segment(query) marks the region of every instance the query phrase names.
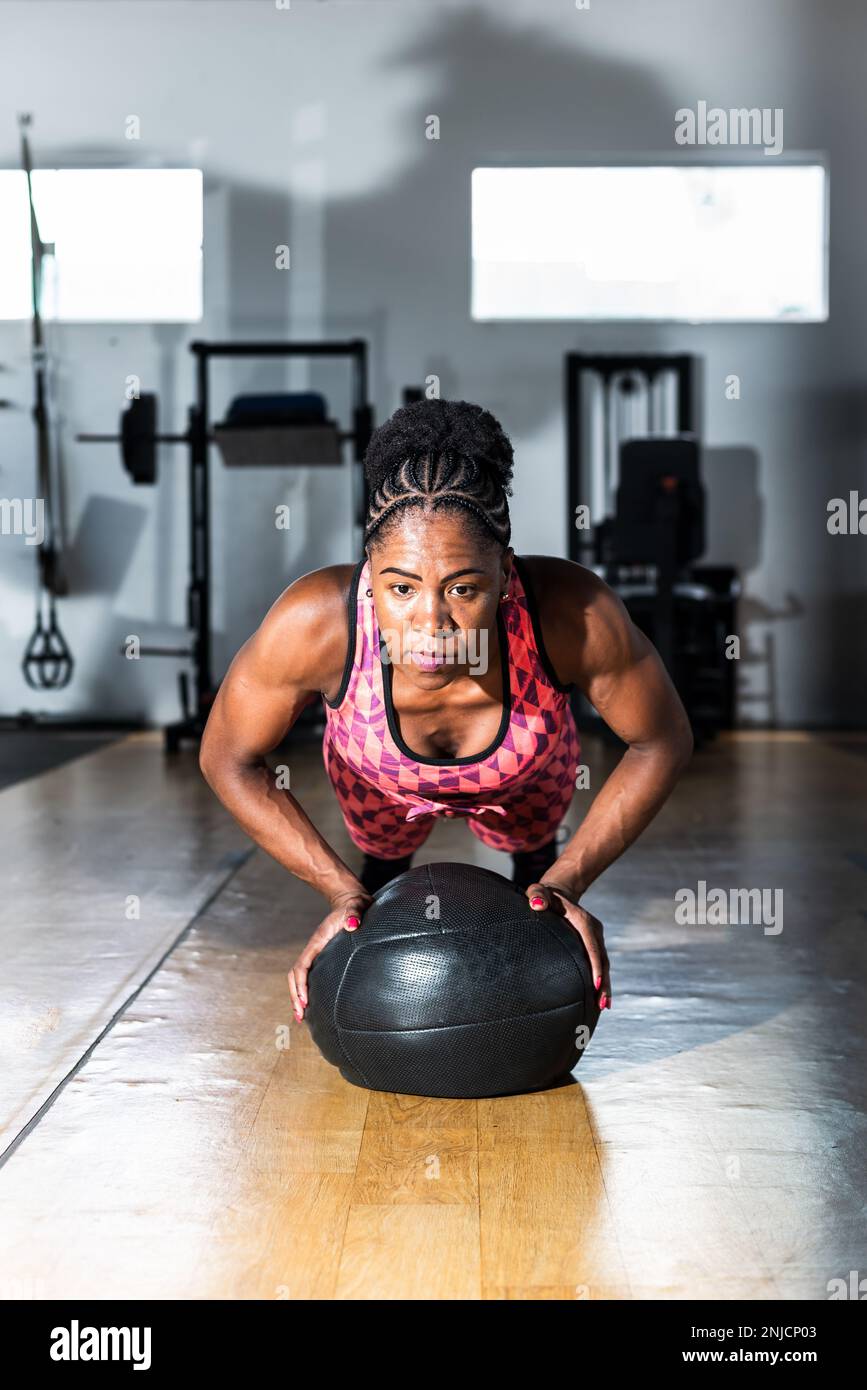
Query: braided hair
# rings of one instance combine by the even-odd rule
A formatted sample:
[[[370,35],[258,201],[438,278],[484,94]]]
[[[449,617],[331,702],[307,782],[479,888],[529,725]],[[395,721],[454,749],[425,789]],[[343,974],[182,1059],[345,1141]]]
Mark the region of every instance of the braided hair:
[[[513,448],[496,417],[481,407],[463,400],[424,399],[398,409],[372,436],[365,455],[364,466],[370,494],[364,533],[364,547],[380,542],[412,507],[425,511],[462,510],[479,541],[490,543],[491,539],[506,549],[511,533],[508,500],[513,469]]]

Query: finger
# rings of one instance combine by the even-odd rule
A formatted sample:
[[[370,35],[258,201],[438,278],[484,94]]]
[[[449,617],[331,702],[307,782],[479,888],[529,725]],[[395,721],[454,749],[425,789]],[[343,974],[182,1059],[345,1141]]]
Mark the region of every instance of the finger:
[[[602,958],[601,975],[594,975],[594,983],[597,990],[597,1002],[600,1010],[612,1008],[612,993],[610,971],[610,966],[607,953],[603,952]]]
[[[607,953],[599,943],[594,931],[590,914],[562,894],[545,884],[533,884],[527,890],[527,897],[536,912],[544,909],[538,905],[540,899],[545,899],[545,905],[560,913],[578,933],[581,937],[589,958],[598,1008],[610,1007],[611,992]]]
[[[288,975],[289,986],[293,1009],[297,1021],[300,1022],[302,1016],[302,1009],[299,998],[297,986],[293,969]]]
[[[611,1009],[612,1005],[612,997],[609,959],[608,961],[607,953],[604,958],[602,986],[602,990],[605,1000],[605,1004],[600,1006]]]
[[[350,931],[356,931],[360,926],[365,904],[361,899],[349,902],[344,909],[344,929]]]
[[[307,981],[308,971],[306,966],[299,963],[294,968],[294,974],[296,983],[298,998],[302,1009],[306,1008],[308,1000],[307,995]]]
[[[551,908],[554,902],[554,897],[550,889],[544,885],[536,883],[529,886],[526,890],[526,896],[531,907],[535,911],[542,911]]]
[[[567,920],[579,934],[583,941],[589,958],[598,1008],[603,1008],[602,997],[605,992],[608,965],[606,952],[600,946],[592,927],[589,913],[564,899],[564,914]],[[610,981],[608,987],[610,992]]]

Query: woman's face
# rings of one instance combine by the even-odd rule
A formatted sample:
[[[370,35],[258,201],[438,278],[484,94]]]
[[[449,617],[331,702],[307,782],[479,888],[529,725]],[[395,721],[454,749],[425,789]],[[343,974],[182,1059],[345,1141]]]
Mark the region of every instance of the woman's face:
[[[513,551],[505,551],[493,540],[483,545],[457,511],[427,512],[411,507],[401,521],[370,547],[371,584],[379,629],[386,643],[389,659],[416,685],[437,689],[463,674],[484,675],[496,640],[496,617],[500,597],[508,587]]]

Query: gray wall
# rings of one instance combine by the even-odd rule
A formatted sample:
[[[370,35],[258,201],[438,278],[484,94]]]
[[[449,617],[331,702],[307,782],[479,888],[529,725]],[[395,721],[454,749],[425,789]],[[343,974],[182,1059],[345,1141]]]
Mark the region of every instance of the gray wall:
[[[438,372],[444,393],[479,401],[499,415],[517,447],[514,542],[518,551],[567,553],[562,357],[566,350],[693,350],[705,360],[704,432],[711,521],[709,560],[743,567],[741,719],[784,726],[864,724],[865,540],[826,534],[826,500],[867,486],[864,443],[864,331],[867,290],[861,268],[867,218],[862,141],[867,113],[867,10],[855,0],[689,0],[592,0],[588,11],[561,0],[483,3],[302,3],[280,11],[268,0],[164,0],[116,4],[9,0],[0,6],[0,164],[16,164],[16,111],[35,112],[34,146],[40,163],[149,162],[201,165],[206,175],[206,317],[191,327],[58,326],[55,330],[73,597],[61,604],[62,625],[79,660],[75,683],[63,694],[32,696],[17,668],[32,621],[33,552],[18,537],[0,537],[0,709],[175,717],[175,662],[124,662],[115,652],[127,633],[174,644],[182,638],[186,568],[185,452],[164,449],[159,490],[133,490],[110,448],[75,444],[75,431],[113,428],[128,372],[160,392],[164,428],[183,429],[193,384],[186,342],[194,337],[364,335],[371,342],[373,387],[380,420],[399,404],[401,387]],[[831,316],[828,324],[775,326],[473,325],[468,317],[469,172],[494,156],[571,156],[674,151],[674,111],[702,99],[715,106],[783,107],[787,151],[825,151],[831,168]],[[347,471],[229,474],[214,460],[215,663],[219,673],[287,581],[310,568],[355,556]],[[27,325],[0,323],[0,393],[18,407],[0,415],[0,496],[33,495]],[[323,386],[337,411],[347,410],[346,372],[238,362],[215,371],[214,414],[240,389]],[[292,531],[275,532],[272,507],[283,500],[292,507]],[[143,121],[140,145],[124,141],[124,120],[133,113]],[[274,270],[274,246],[289,241],[293,270]],[[741,376],[741,401],[725,400],[724,377]],[[428,114],[441,117],[441,140],[424,139]]]

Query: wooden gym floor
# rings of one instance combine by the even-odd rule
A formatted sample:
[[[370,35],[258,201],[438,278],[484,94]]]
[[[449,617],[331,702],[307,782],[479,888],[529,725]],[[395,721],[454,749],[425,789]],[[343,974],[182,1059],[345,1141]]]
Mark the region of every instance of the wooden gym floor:
[[[0,1296],[10,1298],[329,1299],[827,1299],[827,1281],[865,1270],[865,958],[867,954],[867,741],[857,736],[736,734],[700,752],[660,818],[587,897],[607,928],[615,996],[571,1085],[531,1096],[465,1103],[367,1092],[343,1082],[292,1017],[284,973],[323,912],[320,899],[248,843],[202,782],[192,753],[166,762],[157,735],[136,735],[0,792],[6,863],[0,923],[4,967],[0,1085]],[[709,888],[782,888],[785,928],[677,926],[673,894],[704,879]],[[315,746],[291,747],[292,786],[331,842],[352,856]],[[481,849],[463,824],[440,822],[420,859],[472,859],[508,873],[505,859]],[[597,785],[614,756],[591,740],[584,751]]]

